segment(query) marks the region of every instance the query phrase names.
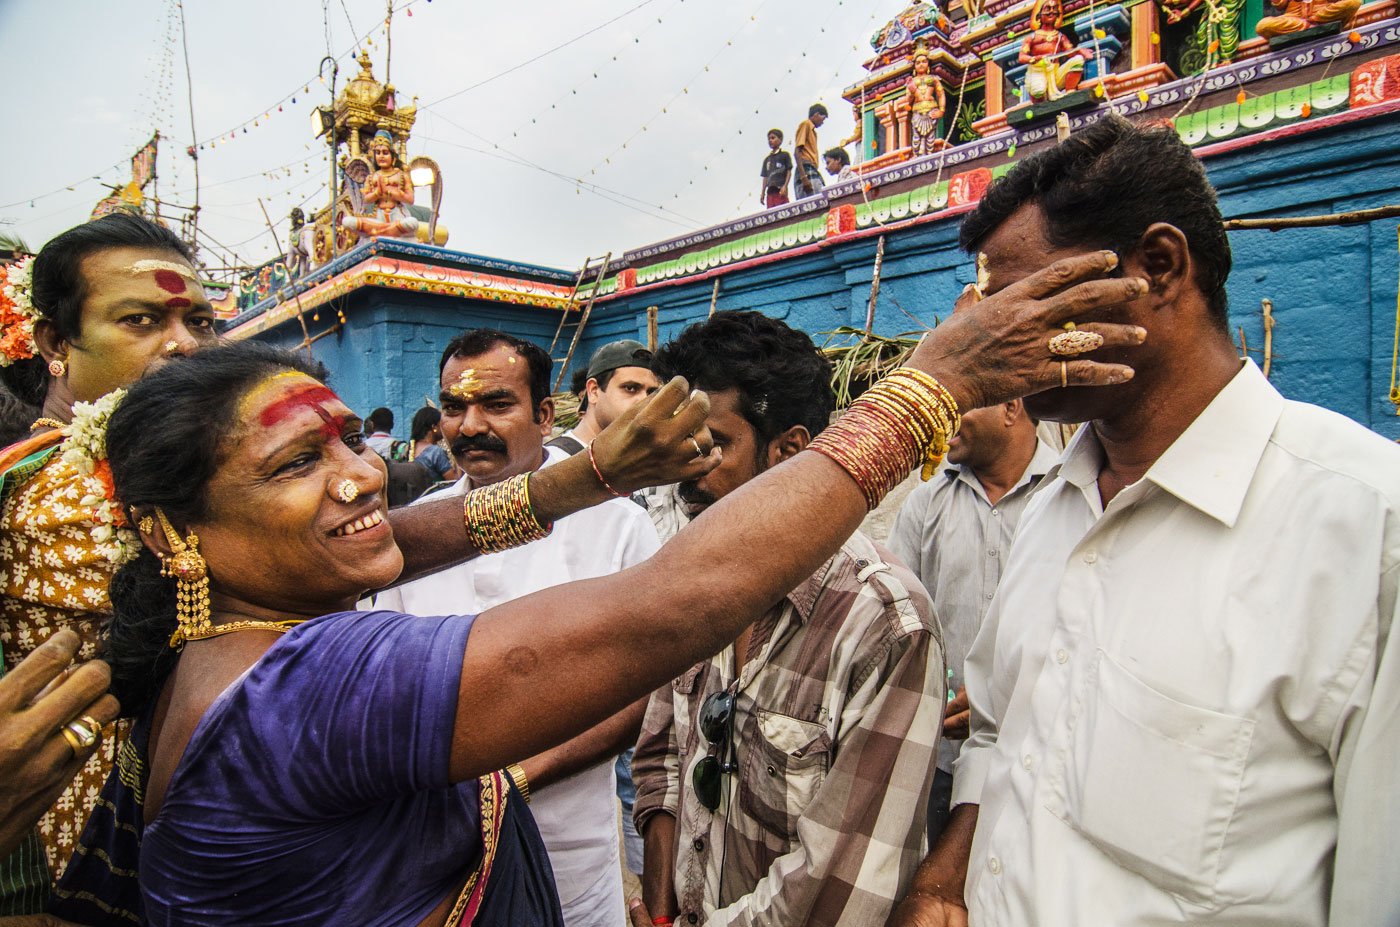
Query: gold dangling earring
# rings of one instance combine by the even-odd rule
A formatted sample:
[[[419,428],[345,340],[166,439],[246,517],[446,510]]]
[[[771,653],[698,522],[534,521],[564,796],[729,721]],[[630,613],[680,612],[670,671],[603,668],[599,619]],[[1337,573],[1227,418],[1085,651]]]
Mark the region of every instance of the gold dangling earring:
[[[179,648],[185,641],[204,637],[212,628],[207,563],[198,551],[199,538],[192,532],[182,541],[163,511],[157,508],[154,513],[173,553],[167,558],[162,558],[161,575],[175,578],[177,585],[177,608],[178,626],[169,641],[170,648]]]

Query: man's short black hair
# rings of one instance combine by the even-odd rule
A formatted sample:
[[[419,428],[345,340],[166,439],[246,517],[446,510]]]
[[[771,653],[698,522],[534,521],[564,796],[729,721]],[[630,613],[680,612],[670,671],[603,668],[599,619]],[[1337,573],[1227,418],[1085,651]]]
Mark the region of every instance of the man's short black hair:
[[[807,334],[755,311],[719,311],[706,321],[686,328],[679,336],[656,352],[653,369],[663,382],[677,375],[686,377],[694,388],[715,391],[738,388],[740,412],[758,434],[760,447],[793,426],[802,425],[814,437],[828,425],[836,401],[831,384],[831,365]]]
[[[386,432],[392,432],[394,425],[394,416],[391,410],[386,407],[380,407],[375,409],[366,417],[365,422],[371,432],[381,431]]]
[[[823,158],[835,158],[842,165],[847,167],[850,163],[850,157],[848,152],[843,147],[835,147],[825,152]]]
[[[1058,144],[1020,161],[1003,177],[991,185],[962,225],[960,243],[971,254],[989,235],[1023,205],[1036,203],[1045,218],[1045,234],[1052,244],[1061,247],[1107,248],[1124,255],[1133,251],[1150,225],[1164,221],[1184,233],[1197,270],[1197,284],[1206,296],[1213,318],[1223,331],[1228,329],[1228,309],[1225,285],[1231,269],[1231,251],[1215,195],[1201,163],[1170,126],[1139,129],[1121,117],[1110,116]]]
[[[826,107],[820,103],[814,103],[809,109],[808,119],[819,114],[825,117],[829,117],[829,113]]]
[[[767,135],[771,136],[776,134],[780,142],[784,139],[784,134],[782,130],[777,128],[773,128],[768,131]]]
[[[553,361],[545,351],[534,343],[495,329],[479,328],[466,331],[451,340],[446,347],[440,360],[439,375],[452,357],[474,357],[482,355],[498,345],[503,344],[512,348],[528,362],[532,405],[537,409],[550,394],[550,377]]]

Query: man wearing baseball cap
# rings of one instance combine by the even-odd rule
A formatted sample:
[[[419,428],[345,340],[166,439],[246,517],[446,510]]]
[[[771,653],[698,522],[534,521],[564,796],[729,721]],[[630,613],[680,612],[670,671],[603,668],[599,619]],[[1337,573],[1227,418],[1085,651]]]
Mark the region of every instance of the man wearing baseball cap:
[[[587,367],[587,378],[581,400],[582,414],[575,428],[549,442],[549,446],[558,447],[570,454],[580,452],[605,428],[624,412],[657,390],[661,383],[650,368],[652,354],[639,341],[622,340],[603,345],[593,355]]]

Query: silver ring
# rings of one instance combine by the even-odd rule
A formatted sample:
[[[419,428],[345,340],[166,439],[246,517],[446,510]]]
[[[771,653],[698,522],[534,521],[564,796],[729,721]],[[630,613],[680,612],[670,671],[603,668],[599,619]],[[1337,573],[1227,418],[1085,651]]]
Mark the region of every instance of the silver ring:
[[[690,435],[689,439],[694,447],[696,452],[697,457],[706,457],[706,452],[702,449],[694,435]]]
[[[76,753],[91,747],[97,743],[99,731],[88,725],[88,719],[84,717],[67,723],[60,731]]]

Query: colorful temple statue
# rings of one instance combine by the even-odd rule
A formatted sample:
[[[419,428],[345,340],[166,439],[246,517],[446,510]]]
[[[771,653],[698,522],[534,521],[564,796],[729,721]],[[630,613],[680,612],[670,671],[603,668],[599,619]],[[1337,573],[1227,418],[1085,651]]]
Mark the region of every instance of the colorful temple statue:
[[[1349,24],[1361,6],[1361,0],[1287,0],[1270,0],[1279,14],[1260,19],[1256,26],[1257,35],[1267,39],[1275,39],[1299,33],[1316,27],[1334,25],[1339,30]]]
[[[368,148],[375,168],[360,187],[366,214],[344,215],[341,220],[343,227],[362,234],[373,236],[414,237],[420,221],[409,213],[408,209],[414,202],[414,187],[409,174],[403,167],[394,148],[392,135],[387,130],[379,130]]]
[[[1063,11],[1060,0],[1037,0],[1032,16],[1034,27],[1022,43],[1017,61],[1027,65],[1023,95],[1031,102],[1053,101],[1076,89],[1082,76],[1087,53],[1075,47],[1060,30],[1063,25]]]
[[[1232,61],[1238,52],[1241,39],[1241,22],[1246,2],[1242,0],[1217,0],[1208,4],[1201,0],[1160,0],[1167,25],[1176,25],[1201,9],[1189,36],[1182,42],[1177,62],[1181,74],[1196,74],[1209,66]]]
[[[931,74],[929,55],[926,45],[921,40],[916,47],[913,62],[913,72],[906,82],[906,91],[910,105],[910,139],[913,157],[917,157],[932,153],[938,146],[938,122],[946,110],[946,95],[941,81]]]

